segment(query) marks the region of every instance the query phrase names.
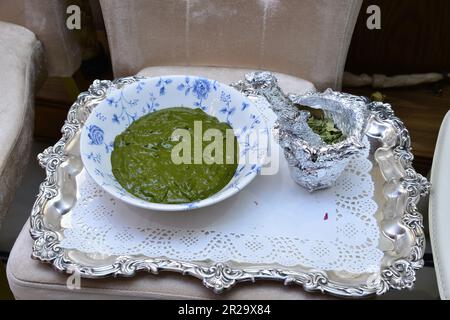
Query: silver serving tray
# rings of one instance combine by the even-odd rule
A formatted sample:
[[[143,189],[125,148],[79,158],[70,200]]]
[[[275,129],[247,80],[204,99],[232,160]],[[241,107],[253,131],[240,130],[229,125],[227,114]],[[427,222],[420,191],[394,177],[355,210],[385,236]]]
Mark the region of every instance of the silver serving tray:
[[[396,118],[389,104],[374,103],[369,106],[370,116],[366,133],[371,141],[374,166],[378,169],[384,184],[378,191],[382,198],[377,215],[381,233],[380,248],[384,253],[379,272],[375,274],[363,274],[359,275],[302,268],[288,268],[277,265],[240,265],[236,263],[192,262],[142,256],[109,256],[101,254],[94,255],[74,250],[65,249],[59,245],[64,236],[63,231],[65,227],[62,216],[70,211],[75,204],[77,191],[76,176],[84,169],[79,150],[80,131],[85,121],[94,107],[104,98],[109,87],[118,87],[137,81],[139,77],[130,77],[109,81],[94,81],[87,92],[81,93],[76,101],[71,107],[62,130],[62,138],[53,146],[49,147],[38,156],[39,163],[46,171],[46,179],[41,183],[38,195],[31,213],[31,235],[34,240],[32,254],[33,258],[52,265],[57,271],[70,273],[77,272],[83,277],[92,278],[100,278],[110,276],[132,276],[139,271],[146,271],[156,274],[161,271],[171,271],[193,276],[202,280],[204,285],[218,293],[230,288],[240,281],[273,280],[282,281],[285,285],[298,284],[308,291],[319,291],[346,297],[361,297],[374,294],[381,295],[392,289],[412,288],[415,281],[415,272],[422,267],[425,242],[421,215],[417,210],[416,204],[428,191],[430,186],[426,179],[416,172],[411,165],[413,158],[410,148],[410,136],[402,121]],[[238,88],[249,96],[259,94],[252,90],[252,83],[242,82]]]

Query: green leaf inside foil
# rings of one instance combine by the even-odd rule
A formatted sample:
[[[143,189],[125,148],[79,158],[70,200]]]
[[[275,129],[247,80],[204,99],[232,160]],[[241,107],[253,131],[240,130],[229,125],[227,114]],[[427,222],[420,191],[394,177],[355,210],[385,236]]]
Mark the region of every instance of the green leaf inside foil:
[[[333,144],[338,143],[342,141],[346,138],[344,134],[335,126],[334,122],[330,119],[318,119],[312,116],[306,121],[310,127],[315,133],[319,135],[326,144]]]
[[[298,105],[298,108],[302,110],[307,111],[311,114],[307,122],[310,127],[315,133],[319,135],[326,144],[333,144],[341,142],[346,139],[346,136],[337,128],[332,119],[325,118],[322,110],[318,109],[311,108],[306,106]]]

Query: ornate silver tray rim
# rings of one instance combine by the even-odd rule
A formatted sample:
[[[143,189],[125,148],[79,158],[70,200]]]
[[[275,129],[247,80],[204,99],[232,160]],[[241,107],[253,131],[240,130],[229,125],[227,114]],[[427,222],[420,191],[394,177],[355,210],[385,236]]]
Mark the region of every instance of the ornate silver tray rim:
[[[395,257],[380,271],[380,275],[362,285],[350,286],[331,280],[326,271],[315,270],[300,272],[283,268],[237,267],[221,263],[200,263],[139,256],[128,256],[106,257],[107,265],[95,266],[80,264],[73,259],[74,250],[66,250],[59,245],[63,235],[63,228],[60,218],[71,209],[76,200],[76,189],[75,176],[83,169],[80,157],[76,155],[77,139],[80,129],[95,105],[101,101],[112,86],[118,88],[124,85],[138,81],[141,77],[128,77],[110,81],[95,80],[87,92],[82,92],[70,109],[65,123],[62,129],[62,138],[53,146],[49,147],[38,156],[39,163],[46,171],[46,178],[41,184],[31,214],[31,235],[34,240],[32,251],[32,258],[51,264],[55,270],[69,273],[78,272],[82,277],[99,278],[110,276],[133,276],[138,271],[145,271],[156,274],[162,271],[171,271],[193,276],[202,280],[204,285],[219,294],[239,282],[261,280],[274,280],[281,281],[285,284],[299,284],[307,291],[319,291],[346,297],[361,297],[373,294],[381,295],[391,289],[412,288],[415,281],[415,271],[422,267],[425,241],[421,216],[416,207],[418,200],[428,192],[430,186],[427,180],[415,171],[411,164],[413,157],[411,151],[409,134],[403,123],[396,117],[388,104],[374,103],[369,106],[372,116],[378,123],[396,129],[396,138],[394,152],[395,158],[406,174],[400,183],[407,192],[405,210],[390,219],[397,219],[397,226],[407,231],[413,240],[413,244],[407,254]],[[251,88],[239,88],[247,94],[252,94]],[[71,163],[71,167],[67,170],[67,163]]]

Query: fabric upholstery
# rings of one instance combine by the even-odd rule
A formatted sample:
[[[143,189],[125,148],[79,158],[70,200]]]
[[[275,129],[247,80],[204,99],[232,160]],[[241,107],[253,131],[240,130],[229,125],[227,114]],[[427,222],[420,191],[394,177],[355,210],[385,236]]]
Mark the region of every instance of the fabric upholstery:
[[[135,74],[144,67],[163,65],[237,67],[252,69],[265,69],[284,73],[305,79],[315,84],[318,89],[332,88],[340,89],[345,61],[353,30],[362,0],[323,1],[311,0],[157,0],[150,1],[142,0],[128,1],[112,0],[100,0],[108,37],[115,77]]]
[[[65,1],[57,0],[0,0],[0,20],[21,25],[32,31],[42,43],[45,49],[47,61],[47,68],[49,76],[70,77],[79,67],[81,63],[81,49],[73,33],[66,26],[66,19],[68,16],[66,12],[67,5]]]
[[[186,74],[204,77],[216,80],[226,84],[229,84],[244,79],[244,75],[255,70],[239,68],[211,67],[198,67],[188,66],[184,67],[180,66],[156,66],[146,68],[138,72],[139,75],[152,77],[154,76],[173,75]],[[305,93],[309,91],[315,91],[314,85],[309,81],[285,74],[279,73],[275,73],[275,75],[281,88],[287,93]]]
[[[30,150],[33,128],[33,116],[34,112],[33,105],[35,83],[43,80],[44,71],[43,62],[43,50],[41,44],[32,32],[20,26],[8,23],[0,22],[0,88],[2,95],[0,103],[0,224],[14,195],[15,189],[19,184],[26,165]]]
[[[450,158],[450,111],[442,123],[436,146],[432,167],[431,180],[432,187],[430,192],[429,211],[430,234],[435,268],[439,287],[440,295],[442,299],[450,300],[450,232],[448,231],[450,224],[450,213],[449,215],[450,201],[449,193],[450,185],[450,168],[449,164]]]

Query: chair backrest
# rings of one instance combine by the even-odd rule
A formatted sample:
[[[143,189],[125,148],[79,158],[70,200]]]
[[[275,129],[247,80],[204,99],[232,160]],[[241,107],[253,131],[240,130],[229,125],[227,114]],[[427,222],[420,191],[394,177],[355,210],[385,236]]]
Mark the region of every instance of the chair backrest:
[[[65,1],[55,0],[0,0],[0,20],[24,26],[35,34],[42,43],[46,53],[47,69],[48,76],[59,76],[63,77],[70,76],[78,69],[81,63],[81,48],[74,35],[66,26],[66,9],[68,5]]]
[[[446,300],[450,300],[450,234],[449,230],[450,222],[450,198],[449,194],[450,186],[450,112],[448,112],[441,126],[435,150],[433,161],[431,176],[431,189],[429,203],[429,215],[430,235],[436,274],[441,298]]]
[[[178,65],[240,67],[256,69],[265,69],[286,73],[309,80],[320,89],[329,87],[340,89],[347,52],[362,0],[169,0],[136,0],[132,1],[112,0],[100,0],[111,52],[113,67],[115,76],[131,75],[148,66]]]

